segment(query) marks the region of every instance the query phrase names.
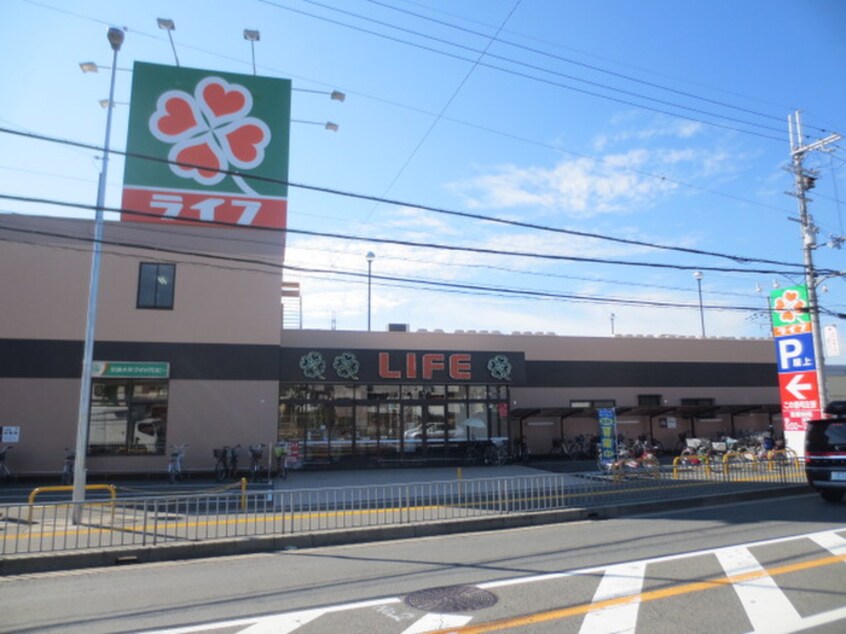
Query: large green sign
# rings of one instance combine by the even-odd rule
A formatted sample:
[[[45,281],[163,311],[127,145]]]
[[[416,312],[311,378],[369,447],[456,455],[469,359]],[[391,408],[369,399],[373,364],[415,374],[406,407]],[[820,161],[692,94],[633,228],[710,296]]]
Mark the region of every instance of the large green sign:
[[[134,68],[122,205],[125,210],[144,212],[144,216],[123,213],[123,221],[174,222],[189,220],[215,221],[250,226],[284,228],[286,224],[291,94],[291,80],[158,65],[136,62]]]

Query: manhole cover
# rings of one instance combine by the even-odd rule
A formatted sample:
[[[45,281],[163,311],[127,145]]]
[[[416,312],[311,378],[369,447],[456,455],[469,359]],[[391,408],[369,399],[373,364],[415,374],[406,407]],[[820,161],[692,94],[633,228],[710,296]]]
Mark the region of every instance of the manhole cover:
[[[477,610],[493,606],[498,600],[495,594],[474,586],[462,585],[456,585],[426,589],[412,593],[405,598],[405,603],[411,607],[427,612],[448,613]]]

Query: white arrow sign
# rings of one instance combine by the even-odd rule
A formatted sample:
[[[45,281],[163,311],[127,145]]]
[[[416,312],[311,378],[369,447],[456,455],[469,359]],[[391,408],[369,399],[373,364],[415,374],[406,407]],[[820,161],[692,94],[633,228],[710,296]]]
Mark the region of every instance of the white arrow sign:
[[[785,385],[785,389],[798,400],[807,400],[808,397],[805,395],[805,391],[813,389],[813,385],[809,383],[802,383],[804,375],[800,373],[792,377],[790,381]]]

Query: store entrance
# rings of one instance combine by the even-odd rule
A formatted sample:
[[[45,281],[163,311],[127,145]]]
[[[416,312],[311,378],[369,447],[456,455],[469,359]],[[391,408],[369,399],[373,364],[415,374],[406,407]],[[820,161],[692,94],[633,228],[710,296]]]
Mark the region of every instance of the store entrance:
[[[507,386],[463,385],[426,386],[408,385],[298,385],[282,386],[280,393],[279,437],[298,444],[304,465],[374,466],[399,462],[417,463],[429,461],[433,463],[462,460],[466,455],[469,444],[483,442],[507,432]]]

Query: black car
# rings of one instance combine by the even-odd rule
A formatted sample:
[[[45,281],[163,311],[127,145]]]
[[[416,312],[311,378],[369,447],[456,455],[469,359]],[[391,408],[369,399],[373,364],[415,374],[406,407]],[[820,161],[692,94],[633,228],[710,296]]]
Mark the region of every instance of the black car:
[[[824,500],[831,502],[840,502],[846,493],[846,401],[833,401],[824,410],[832,418],[809,421],[806,431],[805,444],[805,465],[808,482],[817,490]]]

